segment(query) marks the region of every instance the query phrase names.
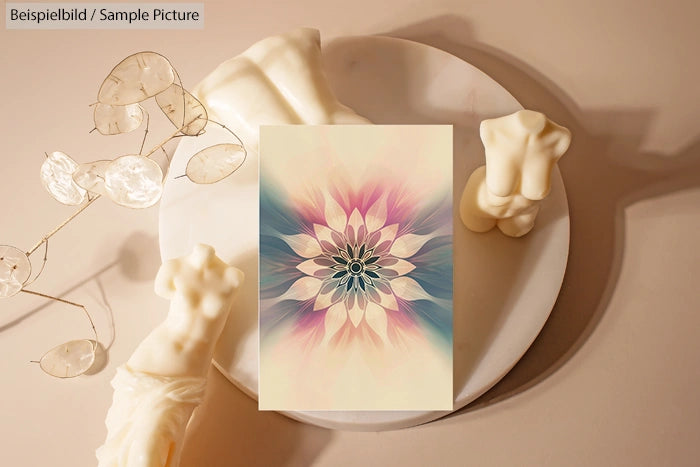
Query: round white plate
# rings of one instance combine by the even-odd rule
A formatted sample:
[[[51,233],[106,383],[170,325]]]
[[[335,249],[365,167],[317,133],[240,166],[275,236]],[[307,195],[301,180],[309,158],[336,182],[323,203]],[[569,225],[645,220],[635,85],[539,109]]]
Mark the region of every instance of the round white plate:
[[[558,168],[554,173],[551,195],[543,203],[535,228],[525,238],[511,239],[494,230],[483,235],[466,231],[459,219],[455,220],[454,255],[454,410],[461,408],[489,389],[510,370],[530,346],[547,319],[558,295],[567,262],[569,239],[568,204]],[[473,169],[485,162],[478,131],[479,121],[515,112],[522,107],[504,88],[473,66],[447,53],[422,44],[388,37],[356,37],[336,40],[324,46],[325,67],[330,82],[339,100],[377,124],[454,124],[454,202],[457,207],[466,180]],[[257,254],[257,223],[257,158],[254,154],[235,175],[214,185],[196,185],[183,178],[172,180],[183,172],[188,158],[194,153],[191,139],[184,139],[175,153],[160,208],[160,245],[163,259],[186,255],[197,242],[212,244],[220,256],[243,270],[247,277],[216,350],[215,365],[238,387],[253,398],[258,396]],[[433,420],[449,413],[418,411],[396,412],[386,411],[336,412],[292,412],[285,415],[316,425],[332,428],[359,430],[381,430],[402,428]]]

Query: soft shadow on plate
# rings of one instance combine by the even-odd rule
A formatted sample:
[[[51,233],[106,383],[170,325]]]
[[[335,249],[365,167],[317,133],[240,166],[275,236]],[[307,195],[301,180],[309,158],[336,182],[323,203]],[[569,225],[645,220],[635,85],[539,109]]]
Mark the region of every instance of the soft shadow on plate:
[[[233,301],[228,319],[219,341],[231,344],[217,346],[214,357],[215,364],[229,379],[233,383],[248,395],[255,398],[257,393],[257,366],[240,364],[249,360],[257,361],[258,331],[258,257],[257,250],[251,249],[232,259],[230,263],[240,269],[245,275],[244,282],[245,286],[241,287]],[[239,377],[235,380],[230,377],[230,373],[235,373]]]
[[[624,253],[624,208],[638,201],[700,186],[700,140],[693,134],[694,140],[682,150],[672,154],[644,152],[640,147],[657,113],[655,109],[619,108],[581,109],[567,93],[520,59],[476,39],[470,19],[445,14],[386,33],[387,35],[418,41],[444,50],[475,65],[501,83],[527,108],[540,110],[572,131],[573,139],[569,150],[559,163],[564,180],[572,216],[570,256],[561,293],[549,319],[537,339],[513,370],[485,395],[466,409],[483,406],[511,397],[537,384],[561,367],[583,344],[596,327],[607,307],[616,285]]]

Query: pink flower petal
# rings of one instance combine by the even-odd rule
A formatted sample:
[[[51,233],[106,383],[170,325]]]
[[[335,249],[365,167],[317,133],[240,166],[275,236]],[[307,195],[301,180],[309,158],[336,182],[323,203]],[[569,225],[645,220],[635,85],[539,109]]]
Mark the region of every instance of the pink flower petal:
[[[380,303],[381,301],[381,297],[378,292],[374,287],[369,287],[371,288],[367,288],[367,293],[369,300],[374,302],[376,303]]]
[[[361,308],[365,308],[368,302],[364,295],[361,294],[357,296],[357,301],[359,305]]]
[[[380,230],[381,237],[378,243],[382,243],[385,241],[393,241],[396,237],[398,229],[398,224],[392,224],[385,227]]]
[[[286,292],[280,297],[280,301],[289,299],[302,301],[310,299],[317,295],[321,287],[323,281],[316,278],[306,276],[301,278],[294,282]]]
[[[364,315],[365,310],[361,307],[358,302],[355,302],[353,306],[346,311],[348,311],[348,315],[353,325],[356,327],[360,324]]]
[[[385,310],[380,306],[370,302],[367,306],[365,313],[365,320],[372,330],[376,332],[385,343],[388,342],[387,327],[387,315]]]
[[[344,231],[348,220],[347,215],[338,202],[333,199],[330,195],[326,194],[325,199],[325,204],[324,213],[327,224],[330,228],[340,232]]]
[[[333,240],[332,236],[333,230],[326,226],[318,224],[313,225],[315,235],[319,242],[323,245],[323,242],[327,242],[333,244]]]
[[[297,234],[295,235],[282,235],[283,240],[300,256],[307,258],[313,258],[322,255],[322,250],[317,240],[312,236],[305,234]]]
[[[387,250],[396,237],[396,234],[398,230],[398,224],[392,224],[385,227],[371,235],[367,246],[370,248],[376,248],[375,253],[379,253]]]
[[[392,294],[392,292],[390,286],[385,281],[375,280],[375,284],[376,288],[386,294]]]
[[[347,320],[348,313],[342,301],[329,308],[326,312],[324,320],[325,332],[324,338],[323,340],[326,345],[330,340],[345,323]]]
[[[385,278],[393,278],[398,277],[398,273],[394,270],[390,268],[383,268],[379,270],[376,272]]]
[[[316,271],[313,275],[313,276],[318,278],[325,279],[329,278],[335,271],[328,269],[323,269]]]
[[[377,303],[383,307],[390,310],[398,310],[398,304],[396,299],[393,293],[386,293],[386,289],[382,290],[384,288],[376,288],[377,294],[379,296],[379,300]]]
[[[358,244],[364,242],[367,236],[367,229],[365,225],[364,224],[359,227],[357,232],[356,235],[356,239]]]
[[[404,275],[414,270],[415,266],[411,263],[405,260],[401,259],[396,259],[397,262],[390,266],[385,266],[382,271],[388,270],[392,270],[396,272],[398,276]]]
[[[381,229],[385,225],[387,217],[387,212],[386,195],[382,195],[368,210],[365,216],[365,223],[369,232],[373,232]]]
[[[336,232],[333,231],[331,234],[333,241],[340,249],[344,249],[346,244],[345,239],[341,235]]]
[[[333,293],[331,298],[331,302],[334,303],[341,299],[343,297],[345,290],[343,287],[336,287],[334,292]]]
[[[367,243],[366,241],[367,248],[371,248],[375,247],[377,243],[381,236],[380,231],[379,233],[378,231],[371,234],[367,237]]]
[[[337,248],[332,242],[324,240],[320,241],[321,246],[324,251],[325,252],[331,254],[336,254],[337,252]]]
[[[318,259],[309,259],[304,261],[296,266],[298,270],[309,276],[315,276],[317,272],[321,271],[325,271],[329,274],[335,272],[327,266],[324,266],[317,263]]]
[[[335,290],[336,290],[337,287],[334,281],[327,281],[321,288],[319,292],[319,293],[324,294],[329,293]]]
[[[402,258],[407,258],[413,255],[420,250],[421,247],[436,235],[433,234],[427,235],[407,234],[395,239],[390,251],[391,255]]]
[[[324,286],[324,292],[318,294],[314,303],[313,310],[315,311],[326,308],[335,303],[341,298],[336,295],[337,288],[335,287],[325,292],[326,288]]]
[[[374,252],[377,255],[383,255],[389,251],[391,245],[391,241],[383,241],[375,247]]]
[[[355,294],[350,293],[352,294],[348,294],[345,300],[346,307],[348,308],[348,309],[353,307],[356,301],[355,296]]]
[[[408,301],[412,301],[431,298],[430,295],[413,279],[405,276],[396,278],[390,281],[391,288],[396,296]]]
[[[356,207],[352,212],[348,221],[345,233],[348,240],[351,245],[358,244],[365,239],[359,237],[361,227],[364,227],[364,221],[360,213]]]

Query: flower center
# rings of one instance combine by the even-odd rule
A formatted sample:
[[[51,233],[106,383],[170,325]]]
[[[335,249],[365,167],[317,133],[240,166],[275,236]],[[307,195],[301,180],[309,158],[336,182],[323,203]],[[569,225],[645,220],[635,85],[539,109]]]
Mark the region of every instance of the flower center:
[[[357,276],[361,275],[364,269],[364,265],[361,260],[357,259],[352,259],[348,264],[348,269],[351,275],[356,276]]]

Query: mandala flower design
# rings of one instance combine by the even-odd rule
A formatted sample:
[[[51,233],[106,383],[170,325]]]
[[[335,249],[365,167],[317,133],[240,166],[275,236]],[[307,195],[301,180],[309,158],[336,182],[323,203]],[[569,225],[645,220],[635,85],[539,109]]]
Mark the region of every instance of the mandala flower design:
[[[397,329],[397,322],[405,323],[417,319],[416,310],[425,314],[434,311],[434,306],[415,306],[420,301],[441,302],[418,283],[422,276],[416,265],[438,267],[438,262],[449,263],[449,278],[451,282],[451,247],[444,239],[451,239],[451,219],[449,211],[434,215],[412,212],[411,205],[385,191],[368,198],[347,196],[340,201],[327,193],[322,200],[294,214],[288,225],[297,225],[297,233],[264,232],[261,244],[261,272],[278,280],[261,283],[262,296],[270,299],[264,308],[268,311],[277,308],[277,316],[295,315],[298,321],[323,330],[322,342],[327,343],[344,328],[357,328],[365,325],[385,343],[390,343],[391,328]],[[284,213],[286,208],[278,207],[267,212]],[[272,249],[272,237],[283,242]],[[447,245],[450,249],[447,255],[443,252]],[[284,249],[295,254],[283,254]],[[428,243],[435,238],[434,245]]]
[[[314,224],[315,237],[289,238],[291,248],[298,247],[300,241],[310,245],[315,256],[300,263],[296,268],[314,280],[318,288],[312,309],[316,311],[327,308],[324,322],[326,341],[349,320],[356,328],[363,319],[383,340],[387,340],[387,310],[398,310],[398,302],[392,287],[392,280],[405,275],[416,268],[410,262],[397,256],[406,256],[406,251],[401,251],[401,240],[396,238],[398,224],[385,225],[386,211],[377,206],[363,217],[356,207],[347,219],[341,207],[329,197],[326,206],[328,225]],[[290,290],[293,294],[296,287],[304,287],[309,281],[296,281]],[[308,256],[309,250],[303,249],[296,252]],[[398,243],[392,254],[392,246],[397,239]],[[319,248],[314,248],[314,240]]]

